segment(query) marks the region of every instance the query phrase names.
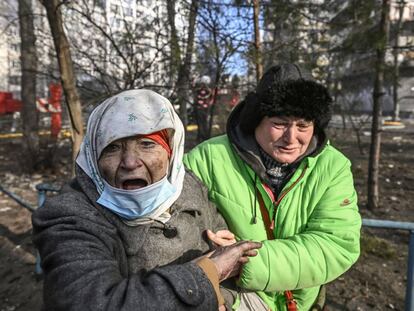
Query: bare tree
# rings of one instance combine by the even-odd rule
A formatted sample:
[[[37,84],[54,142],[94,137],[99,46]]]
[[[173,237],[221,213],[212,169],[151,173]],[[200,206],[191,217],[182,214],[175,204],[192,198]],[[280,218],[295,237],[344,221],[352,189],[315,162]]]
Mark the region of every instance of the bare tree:
[[[256,79],[257,83],[258,83],[263,73],[263,68],[261,50],[260,28],[259,24],[260,8],[260,1],[258,0],[254,0],[253,3],[253,17],[254,29],[254,33],[255,45],[254,43],[255,49],[255,57],[256,75]]]
[[[379,181],[378,179],[381,142],[380,119],[382,112],[381,103],[382,105],[382,99],[385,94],[384,89],[385,56],[388,42],[389,32],[389,20],[390,0],[382,0],[381,18],[379,28],[379,39],[376,48],[376,73],[373,92],[373,110],[371,136],[371,142],[369,160],[368,183],[367,207],[372,210],[379,208]]]
[[[61,10],[61,2],[58,0],[42,0],[41,2],[46,10],[49,23],[59,64],[60,75],[68,109],[71,121],[72,131],[72,152],[73,168],[75,163],[75,159],[79,151],[84,133],[82,117],[82,108],[76,88],[76,79],[75,77],[69,43],[63,27],[63,22]]]
[[[168,20],[162,15],[162,11],[155,7],[148,7],[144,12],[137,9],[133,15],[131,9],[115,3],[111,4],[111,11],[110,15],[103,14],[98,2],[83,1],[72,2],[65,6],[65,12],[68,12],[68,24],[77,24],[92,30],[85,33],[81,38],[74,33],[68,33],[74,57],[74,67],[79,74],[78,85],[82,95],[86,95],[95,101],[100,97],[105,97],[121,90],[144,87],[157,88],[166,88],[176,77],[176,73],[163,74],[173,62],[170,58],[171,43],[167,40],[168,32],[165,26]],[[179,36],[174,38],[179,41]],[[172,5],[168,3],[168,8]]]
[[[340,110],[343,124],[343,129],[345,132],[346,126],[346,119],[348,119],[352,129],[356,136],[358,148],[361,155],[365,155],[365,150],[361,140],[362,133],[367,127],[371,122],[372,115],[368,114],[360,114],[361,109],[361,101],[350,94],[341,94],[341,98],[344,104],[340,106]],[[338,95],[340,93],[338,90]]]
[[[32,10],[31,0],[18,0],[18,10],[20,26],[21,48],[21,67],[22,71],[21,84],[21,98],[23,103],[22,112],[23,142],[22,140],[23,157],[24,161],[22,161],[27,172],[32,172],[39,159],[39,147],[38,122],[39,118],[36,106],[36,82],[37,60],[35,43],[36,39],[34,31],[33,11]]]
[[[230,8],[215,1],[207,0],[200,9],[199,20],[200,34],[198,37],[198,44],[199,60],[205,73],[209,69],[208,75],[213,76],[213,102],[210,109],[209,116],[209,132],[211,137],[213,122],[213,118],[216,112],[217,98],[217,94],[218,90],[221,86],[221,80],[226,71],[231,65],[240,66],[240,60],[236,60],[234,65],[232,62],[236,59],[235,55],[242,52],[247,46],[251,46],[251,40],[246,40],[251,37],[251,30],[246,20],[251,20],[251,14],[248,18],[240,15],[238,10],[234,8]]]
[[[398,5],[398,11],[399,13],[397,23],[395,27],[395,32],[393,56],[394,56],[393,71],[393,102],[394,106],[393,113],[393,120],[395,121],[399,119],[399,102],[398,98],[399,76],[399,61],[398,57],[400,52],[399,43],[399,39],[402,28],[402,24],[403,14],[406,4],[406,0],[401,0],[397,3]]]
[[[192,0],[191,2],[188,25],[188,32],[185,56],[183,61],[180,64],[178,75],[177,84],[177,94],[178,100],[180,104],[180,116],[183,122],[186,130],[188,122],[187,109],[187,105],[189,102],[189,92],[191,84],[190,77],[191,68],[193,51],[194,51],[195,29],[196,21],[199,7],[198,0]]]
[[[181,61],[181,51],[179,42],[179,38],[175,22],[176,16],[176,0],[167,0],[166,2],[167,10],[168,22],[170,29],[170,47],[171,51],[170,70],[170,76],[177,76]]]
[[[327,6],[333,6],[332,1],[302,1],[280,0],[270,0],[268,1],[261,1],[261,5],[263,13],[263,29],[267,35],[263,38],[262,47],[262,54],[265,67],[275,64],[275,62],[300,62],[305,64],[312,69],[317,68],[320,56],[325,56],[326,52],[326,40],[324,40],[327,31],[327,27],[323,27],[329,20],[327,12]]]

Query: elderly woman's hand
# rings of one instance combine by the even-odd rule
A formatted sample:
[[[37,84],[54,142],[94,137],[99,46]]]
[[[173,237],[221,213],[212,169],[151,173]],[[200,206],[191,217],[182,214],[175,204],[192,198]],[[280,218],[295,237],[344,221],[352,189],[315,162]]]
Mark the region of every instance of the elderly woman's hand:
[[[233,244],[237,242],[233,233],[228,230],[220,230],[215,233],[210,230],[207,230],[207,236],[208,238],[212,243],[215,249],[216,248],[222,246],[228,246]]]
[[[257,249],[263,245],[259,242],[247,241],[241,241],[229,246],[219,247],[213,252],[208,255],[215,265],[217,269],[219,277],[220,282],[228,278],[238,275],[240,272],[242,265],[248,262],[249,258],[257,255]]]

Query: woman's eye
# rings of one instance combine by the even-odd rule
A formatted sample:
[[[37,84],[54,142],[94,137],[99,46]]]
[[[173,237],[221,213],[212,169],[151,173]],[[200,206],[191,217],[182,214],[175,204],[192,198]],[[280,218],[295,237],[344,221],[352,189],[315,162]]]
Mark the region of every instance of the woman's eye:
[[[298,123],[298,128],[302,130],[305,130],[309,128],[310,126],[311,128],[312,123],[300,123],[299,125]]]
[[[142,140],[140,143],[140,144],[143,148],[150,149],[148,148],[152,148],[157,144],[154,141],[150,140]]]
[[[278,129],[282,129],[286,128],[287,125],[284,123],[273,123],[273,126]]]
[[[109,153],[118,152],[116,151],[120,150],[121,146],[120,144],[115,144],[113,143],[105,147],[103,151],[102,150],[102,154],[107,153],[105,154]]]

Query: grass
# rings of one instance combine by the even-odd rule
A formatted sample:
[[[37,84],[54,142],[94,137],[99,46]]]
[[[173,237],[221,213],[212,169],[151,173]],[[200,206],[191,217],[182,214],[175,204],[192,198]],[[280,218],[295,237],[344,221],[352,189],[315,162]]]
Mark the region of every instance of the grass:
[[[397,254],[397,249],[392,244],[392,243],[384,239],[366,233],[362,233],[361,238],[361,250],[362,254],[371,254],[381,258],[388,259],[395,259]]]

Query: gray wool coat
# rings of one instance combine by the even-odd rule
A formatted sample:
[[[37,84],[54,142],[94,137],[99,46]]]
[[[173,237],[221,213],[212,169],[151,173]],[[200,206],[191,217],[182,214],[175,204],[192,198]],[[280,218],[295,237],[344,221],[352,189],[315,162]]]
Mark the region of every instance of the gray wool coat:
[[[218,303],[213,287],[201,268],[189,261],[205,253],[210,248],[202,232],[206,229],[218,230],[226,228],[224,220],[218,213],[214,205],[208,201],[206,190],[200,181],[190,172],[186,172],[182,194],[172,207],[172,216],[166,225],[156,222],[148,225],[128,226],[116,215],[96,203],[98,195],[92,180],[78,167],[77,177],[58,195],[47,200],[44,206],[35,211],[32,215],[34,242],[39,251],[45,276],[44,283],[44,310],[206,310],[217,310]]]

